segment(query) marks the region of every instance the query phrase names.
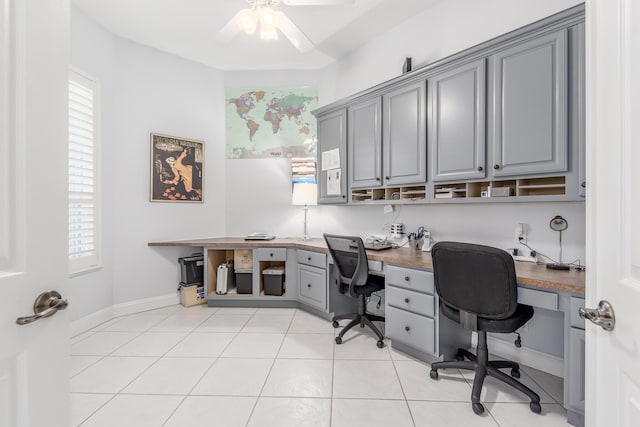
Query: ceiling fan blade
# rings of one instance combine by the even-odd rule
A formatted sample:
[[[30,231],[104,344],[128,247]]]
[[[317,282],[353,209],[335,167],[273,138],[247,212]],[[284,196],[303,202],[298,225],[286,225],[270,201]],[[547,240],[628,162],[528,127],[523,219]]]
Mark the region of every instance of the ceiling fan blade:
[[[287,38],[301,53],[305,53],[311,50],[315,47],[311,41],[307,37],[282,11],[276,11],[275,14],[277,27]]]
[[[289,6],[315,6],[334,5],[353,4],[355,0],[282,0],[282,3]]]
[[[256,31],[257,21],[252,13],[251,9],[243,9],[238,12],[218,33],[215,38],[217,42],[225,43],[229,43],[237,34],[243,30],[250,34]]]

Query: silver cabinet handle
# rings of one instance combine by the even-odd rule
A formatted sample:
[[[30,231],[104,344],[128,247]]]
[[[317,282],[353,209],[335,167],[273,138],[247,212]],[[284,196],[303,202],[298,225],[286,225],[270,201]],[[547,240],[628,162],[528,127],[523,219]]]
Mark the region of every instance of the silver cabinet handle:
[[[36,299],[34,303],[34,315],[16,318],[16,323],[20,325],[25,325],[33,322],[41,318],[52,316],[54,314],[59,310],[64,310],[68,305],[68,300],[62,299],[61,294],[54,290],[50,290],[42,293]]]
[[[601,326],[604,330],[609,331],[613,330],[615,325],[615,314],[612,305],[607,301],[601,300],[597,309],[590,309],[583,307],[579,308],[579,316],[583,319],[588,320],[597,325]]]

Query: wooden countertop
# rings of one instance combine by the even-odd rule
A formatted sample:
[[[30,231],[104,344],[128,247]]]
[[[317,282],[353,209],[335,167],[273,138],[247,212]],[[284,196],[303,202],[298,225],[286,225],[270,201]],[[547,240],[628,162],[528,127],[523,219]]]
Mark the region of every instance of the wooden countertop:
[[[584,295],[585,289],[585,273],[574,270],[564,271],[550,270],[546,268],[545,264],[538,264],[515,261],[517,280],[519,284],[534,287]],[[278,238],[267,241],[247,241],[240,237],[224,237],[220,238],[211,238],[148,243],[148,246],[164,246],[222,248],[282,247],[304,249],[328,253],[327,247],[323,239],[317,238],[306,240],[299,238]],[[431,253],[405,247],[401,248],[377,251],[367,251],[368,259],[404,266],[428,269],[432,269]]]

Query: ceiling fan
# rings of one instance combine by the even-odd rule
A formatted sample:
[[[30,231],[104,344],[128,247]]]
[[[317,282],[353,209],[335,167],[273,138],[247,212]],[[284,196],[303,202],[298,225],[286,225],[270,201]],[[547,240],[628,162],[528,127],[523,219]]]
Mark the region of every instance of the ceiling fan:
[[[239,32],[244,31],[248,34],[253,34],[259,29],[260,39],[265,40],[278,40],[278,30],[303,54],[313,49],[314,45],[304,33],[281,11],[272,9],[282,4],[289,6],[306,6],[352,4],[355,0],[246,0],[250,8],[240,10],[220,31],[217,36],[218,40],[224,43],[229,43]]]

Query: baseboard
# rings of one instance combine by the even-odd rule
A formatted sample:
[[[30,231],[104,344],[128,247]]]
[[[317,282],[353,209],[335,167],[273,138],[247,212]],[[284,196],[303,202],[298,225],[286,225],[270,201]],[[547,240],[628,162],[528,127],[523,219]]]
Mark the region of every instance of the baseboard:
[[[72,337],[91,329],[114,318],[127,315],[155,309],[179,303],[179,296],[175,293],[139,300],[118,304],[104,308],[80,319],[70,322],[70,336]]]
[[[563,358],[545,353],[529,348],[524,347],[518,348],[514,347],[512,342],[488,337],[487,344],[491,354],[497,355],[506,359],[512,360],[559,377],[564,377],[564,362]]]
[[[97,326],[110,320],[114,317],[114,306],[109,306],[98,311],[79,319],[70,322],[70,336],[73,337],[91,329]]]
[[[114,317],[118,317],[164,307],[170,305],[179,304],[179,297],[178,293],[173,293],[150,298],[113,305],[114,314]]]

